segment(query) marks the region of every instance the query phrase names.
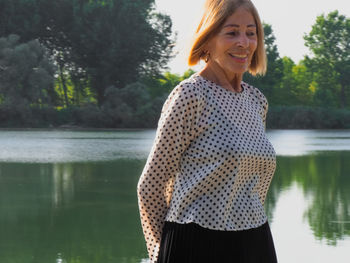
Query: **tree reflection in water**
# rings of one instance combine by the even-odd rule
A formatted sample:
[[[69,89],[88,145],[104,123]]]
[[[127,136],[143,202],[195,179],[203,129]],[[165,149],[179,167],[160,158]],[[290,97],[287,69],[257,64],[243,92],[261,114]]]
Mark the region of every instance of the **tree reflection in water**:
[[[288,190],[294,182],[302,190],[307,207],[306,211],[304,211],[304,217],[307,221],[316,239],[321,240],[326,240],[329,245],[336,245],[338,240],[343,239],[350,236],[350,156],[350,152],[346,151],[330,151],[328,152],[320,152],[310,155],[291,157],[278,156],[276,172],[270,189],[268,195],[265,207],[270,220],[273,221],[273,211],[280,194],[284,191]]]
[[[136,160],[121,159],[114,162],[101,162],[42,164],[8,163],[0,163],[0,224],[1,228],[0,243],[0,262],[72,262],[107,263],[118,262],[135,263],[146,257],[137,206],[136,191],[137,180],[143,166],[143,162]]]
[[[0,262],[73,262],[106,263],[119,262],[136,263],[147,257],[144,239],[141,230],[136,195],[136,185],[146,160],[120,159],[112,162],[61,163],[50,164],[0,163]],[[350,205],[350,152],[334,151],[296,157],[277,156],[277,168],[265,203],[265,207],[270,221],[274,220],[276,204],[282,193],[296,183],[303,194],[307,207],[303,214],[317,240],[326,240],[329,244],[336,245],[338,240],[350,235]]]

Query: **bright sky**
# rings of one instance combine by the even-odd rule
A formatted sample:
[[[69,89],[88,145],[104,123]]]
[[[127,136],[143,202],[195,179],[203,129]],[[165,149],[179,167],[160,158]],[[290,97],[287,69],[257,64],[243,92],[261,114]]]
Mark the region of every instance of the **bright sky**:
[[[332,11],[337,10],[342,14],[350,18],[350,4],[349,0],[258,0],[252,0],[258,10],[261,20],[266,23],[271,24],[276,39],[276,43],[281,57],[286,56],[291,57],[296,63],[303,58],[304,55],[308,53],[308,49],[304,45],[303,35],[310,32],[312,25],[316,22],[316,17],[322,14],[327,14]],[[189,68],[186,61],[188,47],[192,36],[202,14],[202,10],[205,0],[156,0],[156,5],[158,10],[171,16],[173,23],[173,29],[178,33],[175,51],[179,53],[169,64],[171,73],[177,73],[181,74]]]

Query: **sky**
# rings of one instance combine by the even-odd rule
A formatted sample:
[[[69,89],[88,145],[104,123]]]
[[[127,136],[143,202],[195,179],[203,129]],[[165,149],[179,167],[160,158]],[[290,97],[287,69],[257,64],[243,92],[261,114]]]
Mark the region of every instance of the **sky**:
[[[309,52],[307,47],[304,46],[304,41],[303,36],[311,31],[311,27],[315,22],[317,16],[336,10],[341,14],[350,18],[350,0],[256,0],[252,0],[258,11],[262,21],[271,25],[276,39],[275,43],[277,44],[278,50],[281,57],[286,56],[290,57],[297,63]],[[155,0],[157,10],[170,16],[173,22],[173,30],[177,32],[177,42],[174,51],[178,53],[175,58],[168,64],[170,72],[174,73],[183,74],[189,67],[187,64],[187,55],[192,37],[201,17],[205,0]],[[192,68],[197,71],[201,66]]]

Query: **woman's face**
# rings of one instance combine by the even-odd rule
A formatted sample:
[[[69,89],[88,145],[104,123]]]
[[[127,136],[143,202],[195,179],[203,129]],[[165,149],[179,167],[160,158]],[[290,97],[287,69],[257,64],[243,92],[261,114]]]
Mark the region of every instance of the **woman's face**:
[[[242,7],[240,7],[231,16],[227,18],[218,34],[211,39],[208,44],[208,50],[210,53],[210,58],[208,62],[213,66],[221,68],[227,76],[231,76],[235,74],[242,74],[248,70],[252,58],[257,46],[257,31],[254,18],[251,13]]]

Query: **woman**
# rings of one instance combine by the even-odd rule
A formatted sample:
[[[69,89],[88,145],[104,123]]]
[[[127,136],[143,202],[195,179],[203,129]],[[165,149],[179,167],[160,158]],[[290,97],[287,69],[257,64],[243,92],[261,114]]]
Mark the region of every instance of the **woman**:
[[[151,262],[164,263],[243,262],[256,263],[261,262],[272,263],[277,262],[273,241],[265,212],[263,206],[270,183],[276,167],[275,152],[265,133],[265,127],[268,104],[266,97],[256,88],[249,85],[242,81],[243,74],[247,71],[254,75],[264,73],[266,69],[266,57],[264,47],[262,23],[254,6],[249,0],[207,0],[205,12],[198,29],[189,57],[189,65],[197,64],[202,58],[207,63],[202,71],[185,80],[173,89],[163,106],[157,129],[155,140],[138,184],[138,198],[142,225]]]

